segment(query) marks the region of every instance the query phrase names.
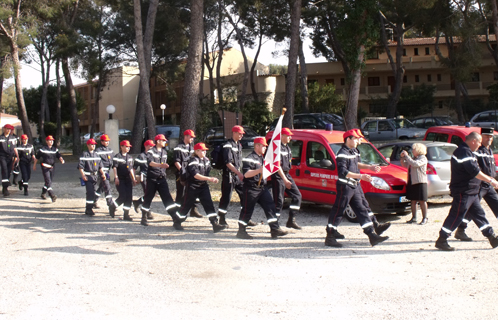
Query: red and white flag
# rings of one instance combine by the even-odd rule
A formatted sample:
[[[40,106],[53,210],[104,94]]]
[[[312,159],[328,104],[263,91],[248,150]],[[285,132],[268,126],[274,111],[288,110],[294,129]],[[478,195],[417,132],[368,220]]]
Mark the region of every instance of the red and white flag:
[[[280,166],[281,139],[281,135],[283,115],[281,115],[275,128],[272,138],[271,142],[268,147],[264,162],[263,175],[263,179],[265,180],[271,175],[275,173],[279,170]]]

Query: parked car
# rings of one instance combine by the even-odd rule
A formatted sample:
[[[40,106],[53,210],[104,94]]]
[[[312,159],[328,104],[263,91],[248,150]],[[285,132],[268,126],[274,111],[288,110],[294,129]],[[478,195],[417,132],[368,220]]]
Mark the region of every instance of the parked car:
[[[90,133],[85,133],[81,138],[82,143],[85,144],[90,138]],[[94,139],[97,141],[101,138],[100,137],[105,133],[101,131],[102,132],[98,132],[94,133],[93,138]]]
[[[344,119],[338,115],[325,113],[307,113],[305,114],[294,114],[293,123],[294,129],[326,129],[327,124],[331,123],[333,126],[333,130],[345,131]],[[270,131],[273,131],[278,121],[278,118],[273,121],[270,127]]]
[[[178,125],[156,125],[156,134],[164,134],[165,136],[168,140],[166,144],[166,149],[171,149],[177,146],[179,142],[180,134],[180,126]],[[143,142],[147,140],[152,139],[155,137],[149,138],[148,133],[147,126],[144,130],[143,137],[144,137]],[[143,147],[143,143],[142,144],[142,150],[144,149]]]
[[[387,159],[393,164],[401,165],[401,159],[400,155],[402,151],[406,150],[412,158],[413,157],[411,145],[416,142],[424,144],[427,148],[427,154],[426,156],[428,160],[427,171],[428,186],[427,187],[428,197],[443,195],[449,195],[449,184],[451,176],[451,170],[450,163],[451,157],[454,151],[458,146],[457,145],[445,142],[419,141],[403,141],[390,143],[380,146],[378,149],[383,155]]]
[[[383,140],[404,139],[415,139],[422,138],[427,130],[418,128],[413,125],[409,120],[405,119],[378,119],[376,120],[369,120],[364,122],[361,126],[362,131],[368,132],[368,140],[373,141]]]
[[[212,147],[221,144],[232,137],[225,137],[223,127],[213,127],[208,130],[205,136],[203,141],[211,148]],[[253,129],[247,126],[243,126],[245,133],[241,141],[243,149],[253,148],[254,144],[253,142],[255,138],[259,136]]]
[[[452,125],[458,125],[454,121],[449,118],[451,117],[437,116],[432,117],[429,116],[425,117],[418,117],[410,121],[417,127],[420,128],[429,129],[427,128],[435,126]]]
[[[120,141],[125,140],[130,140],[132,136],[132,131],[127,129],[119,129],[118,131],[119,139]]]
[[[290,173],[303,196],[302,200],[322,204],[333,205],[336,195],[336,183],[338,179],[336,160],[336,154],[343,144],[343,131],[309,130],[292,130],[293,135],[290,144],[293,156]],[[359,147],[361,154],[361,163],[376,164],[382,168],[379,174],[369,170],[361,170],[361,173],[371,174],[374,178],[372,183],[361,181],[362,188],[372,210],[377,213],[401,213],[406,212],[409,204],[405,197],[407,176],[406,169],[388,162],[370,142],[364,140]],[[356,216],[351,210],[347,210],[346,215],[348,220],[355,220]],[[267,140],[271,139],[273,132],[269,132],[266,136]]]
[[[467,135],[474,131],[480,133],[482,128],[478,127],[452,126],[440,126],[436,127],[432,127],[428,129],[425,136],[423,140],[430,141],[448,142],[457,145],[457,146],[464,142]],[[491,145],[496,163],[498,163],[498,133],[495,129],[494,134],[493,144]]]
[[[484,127],[489,127],[498,128],[498,110],[489,110],[491,111],[486,111],[475,114],[470,120],[470,122],[471,126]]]

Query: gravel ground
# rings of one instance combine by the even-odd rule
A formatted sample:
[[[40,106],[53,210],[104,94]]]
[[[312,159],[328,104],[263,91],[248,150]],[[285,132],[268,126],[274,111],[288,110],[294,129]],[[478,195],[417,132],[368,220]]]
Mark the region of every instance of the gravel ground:
[[[38,198],[42,185],[37,170],[30,185],[31,195],[26,197],[12,187],[12,197],[0,199],[1,210],[0,219],[0,259],[4,262],[1,268],[0,319],[241,319],[496,319],[498,310],[496,299],[497,254],[473,224],[467,232],[475,241],[466,243],[451,239],[449,243],[458,249],[454,252],[440,252],[433,246],[449,207],[450,198],[431,201],[429,205],[429,224],[424,226],[404,224],[409,216],[379,215],[379,220],[392,222],[392,226],[386,233],[391,239],[372,248],[358,225],[344,221],[339,230],[346,236],[343,249],[324,247],[325,226],[329,207],[305,203],[298,221],[304,228],[278,240],[271,240],[262,210],[258,207],[253,220],[265,222],[249,231],[256,239],[249,241],[235,238],[237,205],[231,205],[228,221],[231,228],[214,235],[207,219],[189,219],[184,223],[185,231],[175,231],[157,196],[152,205],[155,218],[148,227],[140,226],[138,214],[134,213],[135,222],[126,222],[118,218],[112,219],[100,208],[93,219],[84,215],[84,189],[76,181],[78,174],[60,173],[53,186],[59,198],[56,203]],[[498,222],[485,205],[491,224],[498,230]],[[213,198],[218,201],[220,192],[214,191]],[[137,186],[135,196],[142,195]]]

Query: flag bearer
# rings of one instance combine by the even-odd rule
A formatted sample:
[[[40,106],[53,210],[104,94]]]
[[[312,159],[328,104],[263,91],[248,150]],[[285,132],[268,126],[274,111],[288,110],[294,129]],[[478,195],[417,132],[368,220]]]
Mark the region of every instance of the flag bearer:
[[[96,154],[95,150],[97,142],[92,138],[87,141],[87,145],[88,151],[84,151],[82,155],[78,164],[77,168],[80,172],[81,178],[85,183],[86,193],[86,202],[85,215],[94,216],[93,207],[96,197],[95,191],[95,187],[97,184],[99,174],[102,179],[107,179],[103,170],[101,158]]]
[[[202,205],[212,225],[214,234],[226,228],[226,226],[218,224],[218,214],[216,213],[209,188],[208,182],[218,183],[218,179],[213,177],[209,177],[209,175],[211,168],[209,159],[206,156],[206,150],[208,150],[204,143],[197,143],[194,147],[194,156],[189,158],[187,166],[185,192],[181,206],[180,213],[181,216],[187,216],[188,213],[195,204],[196,199],[199,198]],[[173,223],[176,230],[182,230],[181,220]]]
[[[19,190],[22,190],[24,187],[24,195],[27,196],[28,194],[28,184],[30,179],[31,171],[31,164],[34,159],[35,161],[34,149],[32,145],[28,143],[28,137],[25,133],[21,137],[21,144],[15,148],[15,152],[16,164],[20,169],[22,179],[18,182]]]
[[[123,220],[130,221],[134,220],[129,215],[130,208],[131,210],[133,185],[136,184],[136,180],[133,165],[133,158],[128,154],[131,147],[129,140],[125,140],[120,143],[121,151],[114,156],[113,161],[113,167],[115,179],[115,184],[119,193],[119,197],[111,204],[110,209],[111,217],[114,217],[115,210],[122,204],[124,212]]]
[[[54,169],[56,158],[63,164],[65,163],[58,149],[54,145],[54,137],[50,135],[46,137],[46,143],[47,145],[38,150],[33,165],[33,171],[36,171],[36,165],[38,160],[41,159],[41,167],[43,176],[45,181],[45,185],[43,187],[41,197],[42,199],[46,199],[46,194],[48,193],[52,200],[52,202],[55,202],[57,198],[52,189],[52,181],[54,173]]]
[[[144,142],[145,151],[136,158],[134,162],[134,169],[136,173],[137,168],[140,168],[140,182],[143,190],[143,194],[145,195],[146,191],[146,181],[148,165],[147,162],[147,152],[155,145],[153,140],[148,140]],[[132,202],[136,212],[138,213],[139,208],[142,206],[144,200],[144,195],[138,199]],[[147,219],[152,220],[153,217],[150,211],[147,214]]]

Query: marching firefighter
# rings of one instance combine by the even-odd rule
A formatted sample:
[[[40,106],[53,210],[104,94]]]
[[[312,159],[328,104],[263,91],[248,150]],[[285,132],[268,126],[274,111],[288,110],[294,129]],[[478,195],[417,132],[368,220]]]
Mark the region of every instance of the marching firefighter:
[[[135,173],[138,168],[140,168],[140,182],[143,190],[143,194],[145,195],[146,191],[146,181],[148,165],[147,164],[147,152],[155,145],[153,140],[147,140],[144,144],[145,151],[136,158],[134,162],[134,167]],[[142,196],[137,200],[133,200],[133,205],[136,212],[138,213],[142,205],[144,200],[144,196]],[[147,213],[147,219],[151,220],[154,218],[149,210]]]
[[[24,187],[24,195],[28,197],[28,186],[30,178],[31,172],[31,164],[35,157],[34,149],[32,145],[28,143],[28,137],[25,133],[21,137],[21,144],[17,147],[15,149],[16,166],[20,168],[19,169],[21,174],[21,179],[18,184],[19,190],[22,190]]]
[[[174,149],[174,164],[177,170],[176,177],[176,189],[177,191],[175,201],[178,204],[182,204],[185,192],[185,187],[186,181],[182,181],[182,177],[187,169],[187,164],[194,151],[193,141],[196,136],[195,135],[194,131],[189,129],[184,132],[184,137],[183,142],[178,144]],[[199,212],[195,202],[191,209],[190,214],[191,217],[202,218],[203,216]]]
[[[187,216],[188,213],[195,204],[196,200],[198,197],[212,225],[214,234],[226,228],[226,226],[218,224],[218,214],[216,213],[209,188],[208,182],[218,183],[218,179],[213,177],[209,177],[209,175],[211,168],[209,159],[206,156],[206,150],[208,150],[204,143],[197,143],[194,147],[194,156],[189,158],[186,170],[184,174],[186,182],[185,191],[180,211],[180,216]],[[175,222],[175,229],[182,230],[181,221]]]
[[[101,158],[96,154],[95,150],[97,142],[92,138],[87,141],[88,151],[84,151],[82,155],[78,164],[77,169],[80,171],[81,177],[85,184],[86,192],[86,200],[85,215],[94,216],[93,207],[96,197],[95,192],[95,188],[97,184],[98,180],[98,175],[100,175],[103,180],[107,179],[103,170]]]
[[[150,206],[157,191],[158,192],[164,205],[166,210],[170,215],[175,223],[184,221],[186,217],[179,214],[177,210],[177,205],[173,200],[169,190],[168,184],[166,178],[166,169],[170,167],[167,163],[167,151],[165,148],[167,140],[163,134],[158,134],[155,138],[156,145],[147,152],[147,161],[148,167],[147,172],[146,193],[144,197],[144,202],[142,206],[142,215],[141,224],[148,227],[147,214],[150,210]]]
[[[14,128],[11,124],[7,124],[2,128],[3,132],[0,136],[0,166],[2,178],[2,191],[4,198],[10,195],[8,188],[10,184],[10,173],[12,168],[12,164],[14,153],[14,149],[15,145],[13,144],[12,137],[11,133]]]
[[[54,169],[56,158],[63,164],[65,163],[58,149],[54,145],[54,137],[50,135],[46,137],[46,145],[39,149],[34,160],[33,167],[33,171],[36,171],[36,165],[39,159],[41,159],[41,168],[45,183],[42,190],[41,197],[42,199],[46,199],[46,194],[48,193],[52,200],[52,203],[56,201],[57,197],[53,191],[52,186],[52,181],[54,173]]]
[[[103,134],[100,139],[101,146],[96,149],[96,152],[99,157],[101,157],[103,168],[104,174],[105,172],[106,179],[100,179],[98,190],[96,192],[96,196],[94,204],[94,208],[98,208],[97,202],[103,191],[104,192],[107,205],[109,210],[109,214],[112,216],[110,209],[113,202],[111,191],[110,180],[110,170],[112,170],[113,160],[114,151],[109,147],[110,139],[107,134]]]
[[[12,183],[13,185],[17,185],[17,179],[20,172],[19,163],[15,155],[15,148],[20,144],[19,137],[12,131],[10,135],[9,141],[11,142],[14,148],[12,150],[12,156],[13,162],[12,160],[9,166],[10,170],[11,168],[13,178]]]
[[[133,185],[137,183],[135,176],[133,165],[133,158],[128,154],[132,144],[127,140],[123,140],[120,144],[121,151],[114,156],[113,161],[113,167],[115,179],[115,184],[118,190],[119,196],[111,205],[110,210],[111,217],[114,217],[115,211],[123,203],[124,216],[123,214],[123,220],[128,221],[134,220],[130,217],[129,212],[131,208]]]
[[[340,247],[343,245],[335,240],[345,237],[337,232],[337,228],[341,222],[348,203],[357,216],[360,224],[365,234],[367,235],[372,246],[376,245],[388,239],[388,237],[382,237],[377,233],[371,216],[369,215],[370,209],[361,188],[360,181],[362,180],[370,182],[372,178],[369,174],[360,174],[360,168],[365,169],[369,169],[375,172],[380,172],[380,166],[362,164],[359,161],[359,154],[357,148],[360,137],[355,128],[343,133],[344,144],[338,152],[336,157],[338,170],[337,193],[335,202],[330,212],[326,230],[327,234],[325,241],[325,246]]]
[[[239,217],[239,229],[236,237],[242,239],[252,239],[253,237],[247,233],[246,229],[252,216],[256,202],[260,204],[264,211],[269,225],[272,238],[284,236],[288,233],[280,228],[276,214],[276,208],[272,197],[266,186],[266,180],[260,179],[260,177],[263,173],[264,155],[267,146],[266,139],[262,137],[254,138],[254,151],[245,158],[243,160],[242,170],[244,174],[243,185],[243,197],[242,208]]]
[[[302,196],[289,172],[291,168],[292,152],[289,143],[291,140],[293,134],[289,128],[282,128],[281,133],[280,162],[280,167],[278,174],[274,174],[271,179],[272,185],[273,197],[276,208],[276,216],[279,217],[283,207],[285,193],[291,197],[292,201],[289,208],[289,216],[286,225],[287,228],[302,229],[296,222],[295,217],[299,211],[302,199]]]

